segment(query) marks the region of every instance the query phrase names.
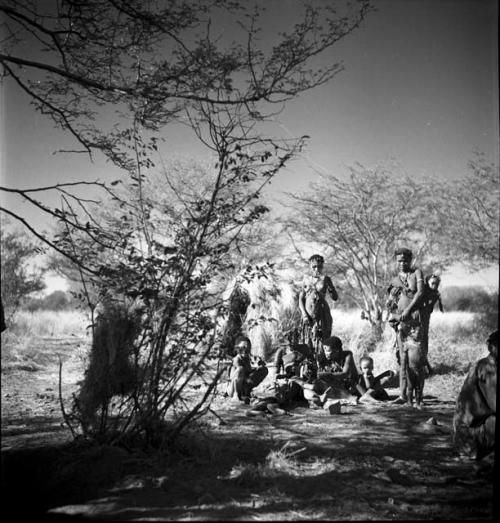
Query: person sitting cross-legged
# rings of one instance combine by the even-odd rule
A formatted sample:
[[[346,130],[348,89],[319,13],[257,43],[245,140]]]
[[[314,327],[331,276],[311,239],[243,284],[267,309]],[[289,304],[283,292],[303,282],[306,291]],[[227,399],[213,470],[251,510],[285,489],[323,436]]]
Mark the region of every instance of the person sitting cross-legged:
[[[318,357],[318,374],[316,379],[311,383],[302,383],[305,397],[311,406],[319,406],[329,399],[338,399],[352,403],[357,403],[357,392],[355,386],[358,378],[358,374],[352,352],[347,350],[345,352],[342,347],[342,341],[336,336],[331,336],[323,342],[322,351]]]
[[[265,379],[268,374],[268,370],[264,361],[260,358],[252,358],[250,354],[251,347],[251,343],[249,338],[245,336],[238,336],[235,341],[236,356],[233,358],[230,379],[227,394],[230,397],[237,395],[238,399],[243,401],[249,404],[251,391]]]

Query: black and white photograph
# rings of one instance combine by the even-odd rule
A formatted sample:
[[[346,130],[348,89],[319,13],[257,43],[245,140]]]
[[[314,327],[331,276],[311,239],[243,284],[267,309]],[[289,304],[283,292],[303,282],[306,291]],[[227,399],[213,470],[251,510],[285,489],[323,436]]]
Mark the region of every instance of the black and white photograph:
[[[324,521],[496,520],[499,515],[498,467],[495,459],[497,376],[500,209],[500,141],[497,0],[0,0],[0,240],[1,294],[1,515],[20,521]]]

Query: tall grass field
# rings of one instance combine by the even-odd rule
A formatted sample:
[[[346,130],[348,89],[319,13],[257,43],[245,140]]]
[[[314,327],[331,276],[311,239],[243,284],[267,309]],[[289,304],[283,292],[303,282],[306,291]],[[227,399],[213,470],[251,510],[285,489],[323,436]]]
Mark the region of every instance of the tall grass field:
[[[16,368],[35,371],[40,369],[49,363],[53,363],[64,348],[65,356],[74,356],[74,354],[67,354],[68,351],[83,351],[82,345],[90,344],[90,333],[88,327],[90,323],[88,316],[80,311],[60,311],[38,310],[33,312],[21,310],[16,313],[12,320],[8,322],[7,330],[2,333],[2,345],[1,356],[2,370],[12,369]]]
[[[482,324],[478,315],[471,312],[434,312],[431,318],[429,340],[429,359],[437,374],[455,373],[464,374],[472,363],[488,354],[485,341],[489,333]],[[66,339],[75,338],[90,341],[89,317],[80,311],[55,311],[40,310],[32,312],[22,311],[18,312],[2,336],[2,366],[16,361],[36,359],[36,350],[42,345],[44,340]],[[340,337],[343,342],[344,349],[352,351],[357,365],[361,356],[368,352],[374,358],[375,372],[381,372],[387,369],[395,370],[396,364],[394,348],[395,332],[387,325],[381,339],[374,344],[370,341],[371,331],[368,322],[360,317],[359,311],[346,311],[339,309],[332,310],[333,323],[332,334]],[[273,351],[271,346],[267,359],[272,360]]]
[[[487,329],[482,323],[478,314],[470,312],[458,311],[432,313],[429,334],[429,359],[436,373],[456,372],[464,374],[472,363],[488,354],[485,341],[489,333]],[[366,340],[369,336],[370,329],[367,321],[361,319],[357,312],[350,311],[332,310],[333,322],[332,333],[342,339],[344,348],[353,352],[356,363],[363,354],[367,352],[374,358],[375,372],[381,372],[387,369],[395,370],[396,363],[394,355],[395,351],[394,347],[395,335],[394,331],[387,325],[383,331],[382,338],[376,345],[373,351],[366,350]]]

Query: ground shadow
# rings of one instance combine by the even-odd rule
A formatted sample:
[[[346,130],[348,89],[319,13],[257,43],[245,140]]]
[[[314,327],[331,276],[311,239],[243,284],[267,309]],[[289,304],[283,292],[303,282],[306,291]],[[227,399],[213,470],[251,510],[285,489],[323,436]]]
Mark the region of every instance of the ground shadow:
[[[76,517],[123,520],[144,518],[177,519],[265,519],[286,514],[295,519],[362,519],[365,514],[371,519],[488,519],[492,510],[492,479],[488,474],[476,475],[473,465],[459,461],[451,445],[450,437],[453,408],[432,396],[426,396],[426,407],[421,411],[402,405],[344,406],[341,415],[332,415],[321,409],[315,410],[297,406],[290,416],[271,416],[267,418],[247,418],[245,405],[219,408],[194,443],[187,440],[177,459],[163,460],[153,455],[137,455],[115,447],[90,447],[76,443],[27,449],[10,449],[2,452],[2,488],[6,507],[15,508],[17,515],[45,516],[49,508],[52,516],[61,518],[70,512]],[[273,451],[280,458],[273,464],[268,460]]]

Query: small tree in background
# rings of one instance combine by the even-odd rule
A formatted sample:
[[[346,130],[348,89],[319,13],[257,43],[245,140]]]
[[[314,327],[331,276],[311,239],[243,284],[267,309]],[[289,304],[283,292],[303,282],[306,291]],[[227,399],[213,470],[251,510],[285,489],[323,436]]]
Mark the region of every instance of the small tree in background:
[[[35,241],[22,231],[11,228],[7,220],[2,220],[2,226],[0,230],[1,262],[1,288],[2,302],[7,320],[11,319],[20,306],[34,293],[42,290],[46,287],[43,278],[45,268],[36,265],[36,258],[41,252],[39,242]]]
[[[468,164],[468,171],[465,176],[456,180],[439,184],[436,191],[436,198],[435,217],[441,231],[439,239],[441,249],[456,260],[463,263],[471,270],[475,270],[499,263],[500,194],[499,187],[499,175],[498,166],[488,163],[481,152],[476,151]]]
[[[388,283],[394,271],[394,251],[397,246],[406,246],[413,249],[415,263],[422,265],[432,261],[434,266],[443,266],[445,260],[432,257],[437,232],[432,218],[433,196],[433,183],[416,180],[395,170],[381,167],[368,169],[359,164],[349,168],[349,177],[345,181],[333,175],[322,176],[321,182],[312,184],[309,192],[303,195],[289,195],[293,212],[283,220],[291,237],[323,246],[326,266],[335,281],[339,281],[345,292],[363,311],[373,327],[380,331]]]

